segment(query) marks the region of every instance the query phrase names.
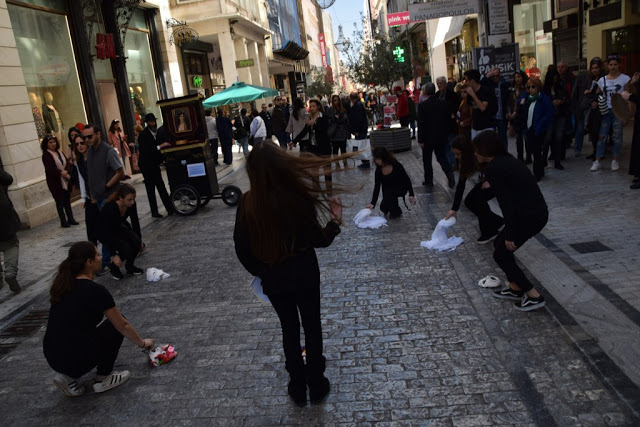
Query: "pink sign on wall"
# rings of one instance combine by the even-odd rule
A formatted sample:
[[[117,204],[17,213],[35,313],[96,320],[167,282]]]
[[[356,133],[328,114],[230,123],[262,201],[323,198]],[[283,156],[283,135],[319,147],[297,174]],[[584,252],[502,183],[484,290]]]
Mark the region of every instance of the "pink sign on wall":
[[[387,21],[388,27],[392,27],[402,25],[406,25],[410,23],[410,15],[408,11],[404,12],[394,13],[387,15]]]
[[[328,65],[326,49],[326,45],[324,33],[319,33],[318,37],[322,62],[323,67],[327,67]]]

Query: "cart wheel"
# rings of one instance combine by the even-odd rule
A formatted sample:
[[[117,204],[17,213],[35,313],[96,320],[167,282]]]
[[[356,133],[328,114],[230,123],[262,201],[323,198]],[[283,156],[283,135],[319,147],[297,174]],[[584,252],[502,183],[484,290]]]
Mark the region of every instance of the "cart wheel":
[[[211,199],[211,197],[207,197],[207,198],[201,200],[200,208],[201,207],[203,207],[207,205]]]
[[[180,186],[174,191],[171,194],[171,199],[176,212],[180,215],[186,216],[194,214],[201,206],[200,196],[198,192],[194,187],[185,184]]]
[[[223,189],[222,194],[222,199],[225,204],[229,206],[234,206],[238,204],[239,199],[243,192],[237,187],[233,186],[228,186]]]

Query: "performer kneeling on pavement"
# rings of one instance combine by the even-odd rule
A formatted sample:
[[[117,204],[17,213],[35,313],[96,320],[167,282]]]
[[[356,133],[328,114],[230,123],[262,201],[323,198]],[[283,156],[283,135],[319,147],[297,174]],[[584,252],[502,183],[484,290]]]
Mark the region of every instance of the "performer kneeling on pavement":
[[[477,244],[485,244],[496,238],[499,230],[504,224],[503,218],[492,211],[488,202],[495,197],[495,193],[492,187],[484,188],[483,185],[486,181],[484,175],[479,166],[474,154],[475,152],[473,145],[466,135],[461,135],[454,138],[451,142],[453,152],[460,165],[459,180],[457,184],[453,203],[450,211],[446,214],[445,219],[456,216],[460,206],[466,185],[466,181],[472,177],[476,172],[480,172],[478,182],[468,194],[464,200],[465,206],[477,216],[481,235],[477,240]]]
[[[314,247],[328,247],[340,232],[340,225],[342,221],[342,203],[340,198],[330,198],[320,185],[319,179],[320,169],[330,167],[332,159],[328,157],[305,156],[295,157],[271,142],[264,142],[256,145],[247,158],[246,168],[252,188],[242,196],[237,212],[234,234],[235,248],[239,260],[248,271],[261,279],[264,291],[279,317],[282,329],[286,368],[289,374],[288,393],[298,407],[306,405],[308,385],[310,403],[320,403],[330,391],[330,382],[324,375],[326,360],[324,356],[320,312],[320,272]],[[306,353],[306,367],[303,360],[300,342],[300,320],[304,329]],[[332,158],[339,161],[350,155]]]
[[[118,189],[111,195],[101,213],[102,217],[103,235],[102,241],[108,245],[112,255],[109,267],[112,277],[118,281],[124,278],[120,268],[124,262],[126,271],[130,274],[142,274],[143,270],[135,266],[134,262],[142,247],[140,226],[138,221],[134,221],[130,224],[126,219],[132,217],[133,209],[135,205],[136,191],[131,184],[121,183]]]
[[[399,197],[404,197],[408,191],[410,203],[415,205],[416,201],[414,194],[413,187],[410,179],[401,163],[395,158],[393,154],[383,147],[377,147],[373,149],[372,154],[376,166],[375,177],[375,185],[371,203],[365,207],[372,210],[376,205],[381,186],[382,188],[383,198],[381,202],[380,209],[385,215],[389,214],[391,219],[398,218],[403,214],[398,202]]]
[[[479,134],[473,141],[479,163],[486,163],[485,174],[487,182],[483,186],[493,188],[504,216],[505,226],[494,242],[494,259],[507,277],[510,286],[493,294],[497,298],[518,301],[515,305],[517,310],[526,311],[537,309],[546,305],[544,300],[517,264],[513,253],[528,240],[540,232],[548,221],[548,208],[534,176],[524,164],[506,152],[504,144],[495,131],[486,131]]]
[[[50,290],[50,299],[51,305],[43,347],[45,357],[53,370],[57,372],[53,380],[56,386],[67,396],[74,397],[84,393],[84,386],[77,380],[97,366],[93,389],[97,394],[121,385],[129,379],[130,375],[128,371],[114,372],[113,367],[124,337],[142,348],[153,348],[154,339],[140,337],[134,328],[122,315],[116,306],[112,296],[105,287],[93,281],[95,274],[102,269],[101,255],[92,242],[78,242],[71,247],[67,258],[60,265]]]

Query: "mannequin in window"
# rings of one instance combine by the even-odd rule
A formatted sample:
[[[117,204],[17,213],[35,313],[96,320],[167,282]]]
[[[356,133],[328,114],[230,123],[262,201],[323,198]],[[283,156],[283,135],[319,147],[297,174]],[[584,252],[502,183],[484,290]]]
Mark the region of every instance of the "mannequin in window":
[[[136,86],[133,101],[134,99],[134,104],[136,112],[143,118],[146,114],[146,110],[144,100],[142,97],[143,90],[141,86]]]
[[[44,103],[42,109],[42,114],[45,126],[46,133],[55,135],[59,141],[62,140],[62,134],[63,124],[58,111],[54,104],[54,99],[51,92],[44,92]],[[64,154],[69,154],[68,151],[63,149]]]
[[[37,132],[39,139],[42,139],[46,134],[46,130],[41,108],[40,109],[41,101],[40,103],[36,94],[31,91],[28,95]]]

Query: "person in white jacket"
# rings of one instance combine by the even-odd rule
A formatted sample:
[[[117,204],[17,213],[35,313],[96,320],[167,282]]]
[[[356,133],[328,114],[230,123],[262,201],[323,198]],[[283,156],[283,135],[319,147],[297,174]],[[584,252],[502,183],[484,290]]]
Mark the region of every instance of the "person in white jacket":
[[[211,108],[210,109],[205,110],[205,120],[207,128],[208,135],[208,139],[211,146],[212,152],[215,153],[214,160],[215,158],[215,165],[219,165],[218,158],[218,135],[216,121],[215,117],[213,117]]]
[[[251,110],[252,121],[250,127],[250,139],[253,138],[253,145],[254,145],[265,140],[267,135],[266,127],[264,121],[260,116],[257,110]]]

